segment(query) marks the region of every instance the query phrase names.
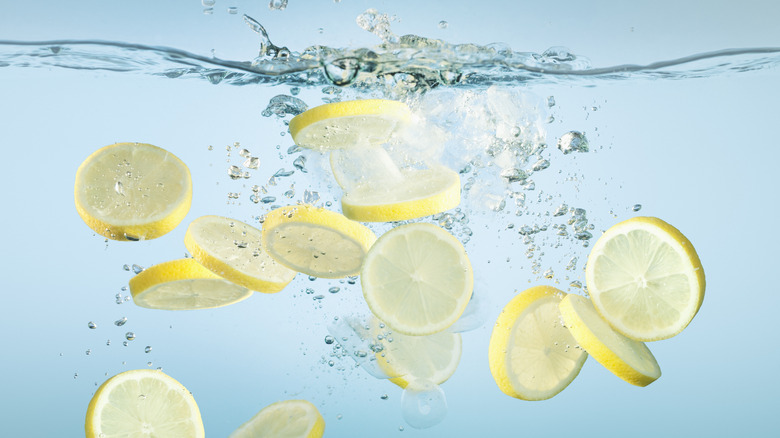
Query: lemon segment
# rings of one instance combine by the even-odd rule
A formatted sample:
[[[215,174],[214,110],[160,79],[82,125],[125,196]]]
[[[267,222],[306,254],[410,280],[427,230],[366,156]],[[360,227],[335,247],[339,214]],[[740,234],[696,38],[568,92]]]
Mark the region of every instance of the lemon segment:
[[[294,279],[296,272],[277,263],[265,252],[262,243],[262,234],[260,230],[237,220],[218,216],[203,216],[193,221],[189,226],[185,235],[185,245],[195,260],[216,274],[234,283],[252,290],[267,293],[279,292]]]
[[[561,322],[558,306],[565,293],[555,288],[547,286],[537,286],[529,289],[515,296],[504,308],[498,318],[492,332],[489,345],[489,366],[495,381],[501,391],[510,396],[525,400],[543,400],[551,398],[559,393],[569,385],[579,373],[587,357],[587,353],[578,347],[576,341]]]
[[[408,220],[440,213],[455,207],[460,203],[460,179],[458,173],[442,166],[426,169],[410,169],[402,171],[402,180],[392,184],[378,184],[370,183],[357,186],[343,196],[341,202],[344,215],[351,219],[363,222],[384,222]]]
[[[390,381],[402,388],[406,388],[410,382],[419,381],[426,381],[438,385],[446,381],[455,373],[461,357],[462,349],[462,339],[460,334],[445,331],[426,336],[409,336],[396,332],[379,329],[382,336],[382,350],[375,353],[378,366],[386,375],[391,376]]]
[[[330,103],[310,109],[294,117],[289,124],[289,130],[294,142],[299,146],[322,151],[327,150],[383,143],[387,142],[398,125],[409,120],[411,116],[411,112],[407,105],[401,102],[382,99],[367,99]]]
[[[363,294],[372,313],[396,332],[416,336],[428,335],[442,331],[450,326],[461,316],[471,296],[473,288],[473,274],[471,265],[465,250],[460,242],[448,232],[434,225],[425,223],[415,223],[399,226],[385,233],[373,245],[367,255],[361,273],[361,282]]]
[[[601,317],[588,299],[578,295],[569,295],[562,300],[559,306],[565,324],[579,344],[595,359],[614,374],[629,383],[639,386],[646,386],[661,377],[661,370],[655,358],[644,343],[630,339],[612,329]]]
[[[262,409],[253,417],[229,435],[229,438],[320,438],[324,435],[325,425],[323,417],[313,404],[305,400],[288,400],[274,403]]]
[[[196,260],[187,258],[164,262],[146,269],[131,279],[129,283],[129,287],[135,304],[139,306],[153,309],[174,310],[185,310],[204,309],[220,307],[235,303],[251,296],[252,292],[246,288],[233,283],[222,278],[200,264]]]
[[[262,235],[267,253],[278,263],[292,270],[316,277],[329,278],[341,278],[359,273],[367,252],[376,239],[375,234],[368,228],[358,222],[352,221],[338,213],[309,205],[298,205],[279,208],[268,213],[263,224]]]
[[[199,409],[190,392],[178,381],[158,370],[141,369],[127,371],[111,377],[100,386],[89,403],[86,415],[85,430],[87,438],[115,438],[136,436],[175,437],[202,438],[205,434]]]
[[[178,158],[166,150],[152,145],[140,143],[117,143],[100,149],[89,156],[77,169],[75,184],[75,203],[78,214],[90,228],[99,234],[110,239],[122,241],[148,240],[162,236],[175,228],[187,214],[191,205],[192,193],[191,175],[186,165]]]
[[[366,146],[361,148],[345,149],[335,149],[330,152],[329,160],[332,173],[339,186],[347,193],[359,186],[368,184],[379,187],[388,187],[401,183],[404,179],[403,174],[385,149],[381,146]]]
[[[640,341],[652,341],[670,338],[681,332],[690,322],[698,311],[704,298],[705,282],[704,272],[697,253],[687,238],[674,227],[655,217],[636,217],[617,224],[606,231],[593,246],[586,267],[586,282],[594,307],[614,329],[628,337]]]

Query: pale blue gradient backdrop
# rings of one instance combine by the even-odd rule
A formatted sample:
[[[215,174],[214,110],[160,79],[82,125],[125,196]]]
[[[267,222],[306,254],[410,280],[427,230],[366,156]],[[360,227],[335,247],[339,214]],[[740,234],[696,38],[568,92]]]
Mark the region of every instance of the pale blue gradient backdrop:
[[[160,366],[192,391],[199,404],[209,437],[224,437],[263,406],[284,398],[307,398],[326,416],[326,437],[389,436],[559,436],[576,432],[584,436],[774,436],[780,431],[775,420],[780,352],[775,339],[778,299],[775,174],[780,154],[775,144],[780,84],[779,69],[687,81],[629,80],[595,85],[533,86],[526,91],[557,98],[547,141],[570,129],[588,132],[593,151],[572,159],[552,152],[552,167],[537,179],[537,189],[553,195],[559,190],[558,171],[581,175],[580,191],[561,200],[587,209],[597,232],[630,215],[632,204],[643,203],[642,214],[662,217],[682,230],[697,248],[705,268],[708,287],[703,307],[688,329],[671,340],[649,344],[665,374],[648,388],[635,388],[614,377],[591,358],[571,386],[548,402],[524,402],[506,397],[494,385],[487,366],[487,345],[494,318],[515,291],[536,283],[516,233],[486,227],[489,221],[521,223],[515,218],[474,215],[469,250],[487,306],[488,320],[481,328],[464,334],[463,359],[454,377],[444,385],[450,412],[442,424],[427,430],[413,430],[400,418],[400,389],[341,362],[342,371],[321,362],[332,348],[323,342],[327,321],[349,309],[363,309],[359,287],[319,280],[312,283],[300,276],[288,290],[211,311],[175,313],[150,311],[113,301],[132,274],[121,269],[125,263],[145,266],[184,256],[183,236],[187,222],[204,214],[220,214],[247,221],[264,211],[247,200],[251,184],[261,184],[279,167],[291,168],[291,158],[280,164],[275,145],[285,150],[291,143],[280,121],[259,116],[271,96],[289,92],[288,87],[230,86],[129,74],[48,69],[0,68],[0,145],[2,149],[2,299],[0,303],[1,375],[0,435],[10,437],[82,436],[85,409],[96,387],[109,376],[128,369]],[[459,43],[505,42],[516,50],[540,52],[561,45],[590,58],[595,66],[650,62],[723,48],[780,45],[779,4],[764,1],[550,2],[458,2],[290,0],[286,11],[268,11],[268,1],[217,0],[213,15],[204,15],[200,1],[1,1],[0,40],[100,39],[168,46],[227,59],[250,60],[257,52],[257,38],[240,20],[245,12],[264,24],[274,43],[298,50],[315,43],[339,47],[376,45],[379,39],[357,27],[355,17],[370,6],[400,18],[391,25],[397,34],[413,33]],[[181,227],[151,242],[106,244],[83,224],[73,208],[73,179],[79,163],[98,147],[120,141],[148,142],[170,149],[191,167],[194,187],[193,207]],[[228,180],[225,146],[237,141],[262,157],[261,172],[246,182]],[[321,309],[301,289],[312,286],[324,292],[332,284],[344,290],[323,300]],[[311,106],[321,101],[318,89],[301,93]],[[230,192],[242,192],[241,206],[226,203]],[[138,336],[126,347],[121,345],[128,330]],[[574,247],[583,265],[588,250]],[[308,179],[297,180],[298,200]],[[129,320],[122,328],[112,323],[123,316]],[[237,16],[226,13],[229,5],[239,8]]]

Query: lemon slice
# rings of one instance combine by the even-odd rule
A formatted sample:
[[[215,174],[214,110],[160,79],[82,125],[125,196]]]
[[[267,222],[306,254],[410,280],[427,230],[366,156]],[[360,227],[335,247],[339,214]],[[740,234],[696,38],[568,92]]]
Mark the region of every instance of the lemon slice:
[[[646,386],[661,377],[661,370],[655,358],[644,343],[630,339],[615,331],[601,317],[588,299],[578,295],[569,295],[562,300],[559,306],[565,324],[578,343],[595,359],[614,374],[626,381],[637,386]]]
[[[591,298],[596,309],[614,329],[630,338],[641,341],[655,341],[669,338],[681,332],[690,322],[698,311],[704,298],[705,282],[704,272],[698,255],[688,239],[674,227],[655,217],[636,217],[617,224],[606,231],[598,240],[590,253],[586,267],[586,283]]]
[[[330,152],[330,166],[335,180],[345,192],[349,192],[358,186],[370,184],[374,186],[386,187],[395,185],[404,180],[404,176],[386,150],[381,146],[366,146],[361,148],[343,149],[336,149]]]
[[[398,124],[410,120],[411,110],[402,102],[380,99],[366,99],[331,103],[312,108],[294,117],[289,124],[289,130],[294,141],[298,146],[319,150],[327,150],[373,144],[379,144],[387,142]]]
[[[471,265],[465,250],[460,242],[448,232],[434,225],[425,223],[414,223],[397,227],[382,235],[374,244],[366,257],[361,274],[361,283],[364,296],[372,313],[392,329],[403,334],[419,336],[441,332],[450,326],[460,317],[467,305],[473,291],[473,274]]]
[[[190,392],[178,381],[158,370],[140,369],[123,372],[108,379],[96,391],[88,406],[85,424],[86,438],[113,438],[138,436],[203,438],[205,434],[199,409]]]
[[[148,268],[138,274],[130,280],[129,287],[135,304],[142,307],[167,310],[188,310],[214,308],[232,304],[247,298],[253,293],[248,289],[235,284],[222,278],[206,268],[193,259],[180,259],[162,263]]]
[[[274,260],[290,269],[315,277],[330,278],[340,278],[358,273],[368,250],[376,239],[375,234],[365,226],[349,219],[338,213],[308,205],[299,205],[279,208],[268,213],[263,224],[262,237],[268,253]]]
[[[252,418],[230,434],[228,438],[319,438],[323,436],[325,427],[324,419],[315,406],[306,400],[288,400],[274,403],[262,409]]]
[[[382,335],[381,345],[382,349],[375,354],[379,368],[388,376],[392,376],[389,380],[402,388],[406,388],[411,382],[420,381],[425,381],[438,385],[449,379],[455,372],[459,363],[462,351],[462,340],[460,334],[445,331],[426,336],[410,336],[380,328],[378,332]]]
[[[234,283],[259,292],[272,293],[281,291],[295,276],[296,272],[277,263],[264,251],[262,243],[262,234],[260,230],[242,222],[236,220],[218,216],[204,216],[197,219],[190,224],[185,235],[185,245],[195,260],[216,274]]]
[[[551,286],[537,286],[526,290],[516,296],[504,307],[494,327],[489,344],[489,363],[491,372],[500,390],[510,396],[525,400],[543,400],[551,398],[559,393],[569,385],[579,373],[587,357],[587,353],[576,346],[576,341],[562,323],[558,306],[565,293]]]
[[[77,169],[75,184],[75,204],[78,213],[87,225],[97,233],[113,240],[132,241],[153,239],[162,236],[175,228],[189,211],[192,195],[192,186],[190,173],[186,165],[170,152],[152,145],[140,143],[117,143],[98,150],[88,157]]]
[[[442,166],[426,169],[409,169],[402,172],[403,180],[392,184],[378,184],[372,183],[360,185],[345,194],[341,199],[343,214],[351,219],[363,222],[385,222],[415,219],[446,211],[457,206],[460,202],[460,179],[458,173]]]

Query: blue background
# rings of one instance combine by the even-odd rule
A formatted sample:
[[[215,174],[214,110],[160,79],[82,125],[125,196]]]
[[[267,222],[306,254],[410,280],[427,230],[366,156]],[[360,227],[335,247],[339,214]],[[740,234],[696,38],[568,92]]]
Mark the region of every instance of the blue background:
[[[194,187],[193,206],[184,224],[204,214],[220,214],[247,221],[265,211],[248,201],[249,189],[292,160],[278,163],[276,144],[284,152],[291,142],[279,120],[259,116],[272,96],[290,92],[288,87],[212,85],[200,80],[172,80],[141,75],[59,69],[0,68],[0,145],[2,149],[2,243],[0,325],[3,436],[81,436],[87,403],[98,385],[111,375],[129,369],[160,366],[190,389],[199,404],[208,436],[225,436],[262,407],[280,399],[305,398],[315,403],[326,418],[326,436],[558,436],[575,432],[584,436],[774,436],[779,430],[776,420],[780,350],[774,337],[778,310],[776,196],[778,69],[692,80],[629,80],[530,86],[528,92],[557,99],[548,141],[571,129],[588,132],[593,151],[569,160],[556,153],[551,167],[537,182],[537,189],[556,196],[559,175],[578,174],[581,190],[561,196],[562,202],[587,208],[597,231],[632,215],[631,205],[642,203],[641,213],[661,217],[682,230],[697,248],[708,278],[704,305],[690,326],[678,337],[649,345],[663,369],[663,377],[645,389],[625,384],[590,358],[572,385],[550,401],[524,402],[504,396],[497,388],[487,367],[487,347],[493,320],[515,291],[549,281],[533,275],[518,236],[502,226],[517,219],[485,212],[472,213],[473,240],[466,246],[478,273],[478,290],[485,298],[487,322],[464,336],[463,359],[456,374],[443,385],[449,404],[448,418],[430,430],[414,430],[403,422],[399,408],[401,391],[389,382],[377,380],[345,360],[330,368],[326,363],[332,348],[323,342],[327,323],[337,316],[363,307],[359,287],[301,277],[281,294],[259,296],[226,308],[195,312],[155,312],[114,301],[131,276],[123,264],[147,266],[184,255],[184,225],[158,240],[128,244],[105,241],[83,225],[72,204],[75,169],[94,149],[119,141],[149,142],[172,151],[191,167]],[[291,0],[285,11],[269,11],[266,1],[217,0],[212,16],[204,14],[200,1],[1,1],[0,40],[100,39],[168,46],[228,59],[249,60],[257,54],[257,39],[240,19],[244,12],[264,24],[274,42],[297,51],[315,43],[337,47],[367,47],[380,42],[355,24],[355,17],[370,6],[399,18],[391,25],[396,34],[413,33],[459,43],[506,43],[516,50],[540,52],[551,46],[564,46],[591,59],[595,66],[658,61],[705,51],[736,47],[780,46],[779,5],[767,1],[529,2]],[[236,150],[228,158],[224,147],[238,141],[266,162],[252,180],[232,182],[225,173],[229,164],[239,163]],[[320,185],[317,171],[297,184],[298,199],[307,184]],[[319,304],[302,291],[308,286],[328,295]],[[311,107],[320,102],[317,90],[301,93]],[[584,265],[586,248],[570,249]],[[128,330],[137,335],[126,347],[121,344]],[[228,202],[227,192],[242,192],[238,202]],[[331,285],[343,286],[338,295],[324,293]],[[122,328],[112,323],[123,316],[129,320]],[[238,15],[227,14],[228,6],[238,6]],[[580,270],[570,278],[584,280]]]

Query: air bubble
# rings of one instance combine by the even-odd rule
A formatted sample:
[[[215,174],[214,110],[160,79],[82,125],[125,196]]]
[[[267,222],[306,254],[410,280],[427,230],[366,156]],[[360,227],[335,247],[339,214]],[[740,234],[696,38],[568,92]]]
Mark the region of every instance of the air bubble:
[[[423,380],[412,380],[402,393],[401,402],[402,415],[405,421],[411,426],[417,429],[422,429],[429,428],[438,424],[444,419],[447,413],[447,404],[445,395],[442,389],[438,386],[429,381]]]

